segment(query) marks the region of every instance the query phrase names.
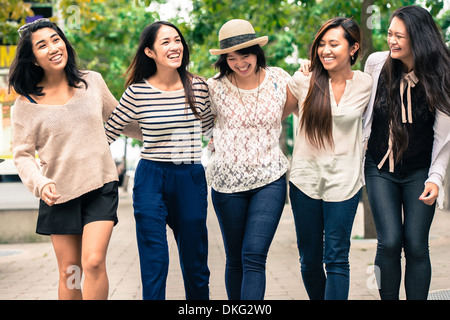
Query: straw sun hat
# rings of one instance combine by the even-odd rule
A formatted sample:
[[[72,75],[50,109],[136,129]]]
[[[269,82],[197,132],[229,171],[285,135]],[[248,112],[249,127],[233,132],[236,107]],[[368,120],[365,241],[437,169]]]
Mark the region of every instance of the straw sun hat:
[[[209,52],[213,55],[217,55],[229,53],[238,50],[256,45],[264,46],[269,41],[267,36],[260,37],[256,37],[256,35],[253,27],[248,21],[240,19],[234,19],[227,22],[223,25],[219,31],[219,41],[220,49],[210,49]]]

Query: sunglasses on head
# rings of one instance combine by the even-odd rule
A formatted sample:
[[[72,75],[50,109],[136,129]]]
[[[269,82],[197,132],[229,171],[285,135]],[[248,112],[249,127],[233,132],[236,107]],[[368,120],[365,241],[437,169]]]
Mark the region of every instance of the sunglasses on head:
[[[21,37],[23,32],[27,30],[31,27],[39,23],[44,22],[51,22],[51,20],[47,18],[41,18],[26,24],[22,26],[18,29],[19,36]]]

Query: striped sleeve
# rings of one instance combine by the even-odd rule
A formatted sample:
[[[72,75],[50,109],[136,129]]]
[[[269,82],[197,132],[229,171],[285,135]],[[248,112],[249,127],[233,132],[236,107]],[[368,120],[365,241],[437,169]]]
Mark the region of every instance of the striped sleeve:
[[[213,126],[213,116],[211,112],[208,89],[205,83],[196,78],[193,82],[193,90],[200,119],[197,118],[186,103],[185,93],[183,89],[169,92],[159,90],[153,87],[146,81],[132,84],[125,92],[120,100],[119,104],[105,125],[105,129],[110,143],[117,139],[124,127],[132,121],[138,121],[143,137],[143,146],[140,157],[155,161],[190,162],[196,162],[201,160],[202,148],[201,135]]]
[[[194,78],[193,84],[193,88],[202,123],[202,134],[205,135],[213,127],[214,121],[214,116],[211,109],[211,104],[208,87],[205,81],[201,78]]]
[[[119,104],[113,112],[108,120],[105,125],[105,129],[109,144],[110,143],[114,142],[120,135],[124,128],[134,120],[136,120],[136,107],[134,97],[134,92],[130,86],[124,93],[120,99]]]

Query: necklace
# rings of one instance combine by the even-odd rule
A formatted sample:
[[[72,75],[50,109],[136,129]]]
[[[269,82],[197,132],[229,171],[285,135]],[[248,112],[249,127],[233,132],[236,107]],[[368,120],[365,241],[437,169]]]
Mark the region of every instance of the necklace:
[[[240,90],[240,88],[239,88],[235,74],[233,72],[233,76],[238,92],[239,98],[247,114],[250,114],[249,110],[247,108],[246,104],[244,104]],[[258,74],[258,84],[257,91],[256,102],[253,109],[253,115],[255,115],[257,110],[259,97],[260,83],[260,78],[261,72],[259,69]]]

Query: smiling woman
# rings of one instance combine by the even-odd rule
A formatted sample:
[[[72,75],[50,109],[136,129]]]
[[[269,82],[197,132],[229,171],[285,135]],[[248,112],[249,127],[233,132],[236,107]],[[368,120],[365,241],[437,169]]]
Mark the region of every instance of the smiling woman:
[[[32,48],[35,59],[34,64],[46,71],[38,86],[44,88],[41,95],[33,95],[32,98],[39,103],[44,104],[50,104],[61,105],[67,103],[73,97],[76,88],[67,85],[66,76],[64,69],[67,64],[68,57],[66,45],[59,34],[53,28],[43,28],[38,30],[31,35]]]
[[[106,253],[113,226],[118,222],[116,213],[118,202],[117,171],[106,138],[103,125],[118,102],[109,91],[100,74],[90,71],[81,72],[76,65],[75,52],[62,31],[46,18],[21,27],[20,38],[15,57],[10,69],[9,84],[20,96],[14,104],[12,117],[14,161],[21,180],[35,196],[41,198],[36,233],[50,235],[57,259],[59,272],[59,299],[106,299],[108,295],[108,280],[106,272]],[[74,265],[85,272],[84,289],[68,287],[69,268]],[[41,168],[36,164],[35,155],[37,151],[42,162]],[[137,132],[133,137],[142,138]]]
[[[349,263],[350,235],[363,181],[362,165],[363,161],[362,116],[371,95],[372,78],[368,75],[351,69],[358,56],[361,38],[358,25],[351,19],[341,17],[328,20],[318,31],[310,52],[312,74],[308,77],[297,71],[288,84],[288,95],[284,116],[293,111],[300,115],[300,126],[294,147],[290,178],[290,196],[297,234],[297,242],[301,264],[302,278],[310,299],[347,299],[349,288]],[[326,275],[323,267],[325,261]]]
[[[176,30],[168,26],[162,26],[159,31],[152,50],[148,46],[144,50],[145,54],[155,62],[156,68],[162,72],[164,68],[172,69],[176,69],[181,66],[183,54],[183,45],[180,37]],[[162,79],[155,74],[148,78],[149,83],[156,82],[155,86],[165,91],[170,91],[184,88],[182,82],[175,81],[173,84],[166,79]]]
[[[391,22],[390,26],[388,30],[388,37],[387,39],[391,54],[392,59],[397,59],[403,61],[409,71],[411,71],[414,65],[414,59],[410,43],[409,35],[406,28],[404,21],[396,17],[394,17]]]
[[[443,194],[443,180],[445,176],[450,156],[450,50],[443,40],[440,32],[431,15],[427,10],[417,6],[407,6],[395,10],[391,18],[387,36],[389,51],[372,53],[368,58],[365,69],[374,78],[372,98],[368,108],[367,124],[364,136],[368,139],[365,167],[368,197],[376,226],[378,242],[375,264],[379,271],[376,275],[380,285],[379,293],[382,299],[398,299],[402,277],[401,256],[403,250],[406,261],[404,280],[407,299],[427,299],[432,273],[429,252],[429,232],[435,212],[436,203],[442,206]]]
[[[240,19],[234,19],[225,23],[219,31],[219,49],[210,49],[211,54],[220,55],[215,64],[219,72],[215,77],[208,80],[213,110],[217,120],[214,130],[214,139],[215,153],[207,167],[207,179],[212,188],[212,200],[222,231],[227,260],[225,277],[228,299],[263,299],[265,294],[265,276],[266,258],[284,206],[286,195],[286,173],[288,166],[288,161],[279,147],[282,109],[286,100],[286,84],[290,76],[280,68],[267,66],[264,52],[262,48],[268,41],[268,36],[257,37],[254,29],[250,22]]]
[[[23,26],[19,29],[20,39],[16,52],[16,57],[11,66],[10,75],[10,86],[14,86],[15,91],[24,97],[28,97],[41,98],[45,96],[44,89],[42,82],[47,75],[44,68],[39,65],[41,62],[51,72],[55,61],[50,60],[59,59],[56,55],[61,56],[61,62],[56,62],[65,72],[66,81],[61,82],[73,88],[78,88],[82,85],[88,86],[87,81],[83,77],[84,73],[79,70],[76,64],[75,51],[62,31],[53,23],[47,19],[41,19]],[[61,76],[64,73],[58,72]]]
[[[201,161],[201,135],[213,126],[213,118],[210,108],[208,89],[203,79],[188,72],[189,50],[184,38],[176,26],[164,21],[158,21],[146,27],[141,34],[140,42],[133,60],[128,70],[127,89],[123,94],[119,104],[105,125],[110,144],[117,139],[125,126],[132,121],[138,121],[145,139],[140,161],[136,170],[133,197],[141,270],[143,295],[143,299],[165,299],[165,292],[169,261],[166,232],[167,224],[172,228],[180,253],[180,261],[185,281],[186,299],[209,299],[209,270],[207,264],[208,241],[206,224],[207,192],[204,171]]]
[[[64,43],[61,39],[58,34],[51,29],[46,28],[35,32],[32,36],[33,47],[33,51],[35,55],[37,66],[41,61],[41,65],[47,61],[47,57],[50,62],[56,62],[64,66],[66,62],[67,58],[66,54],[66,48]]]

